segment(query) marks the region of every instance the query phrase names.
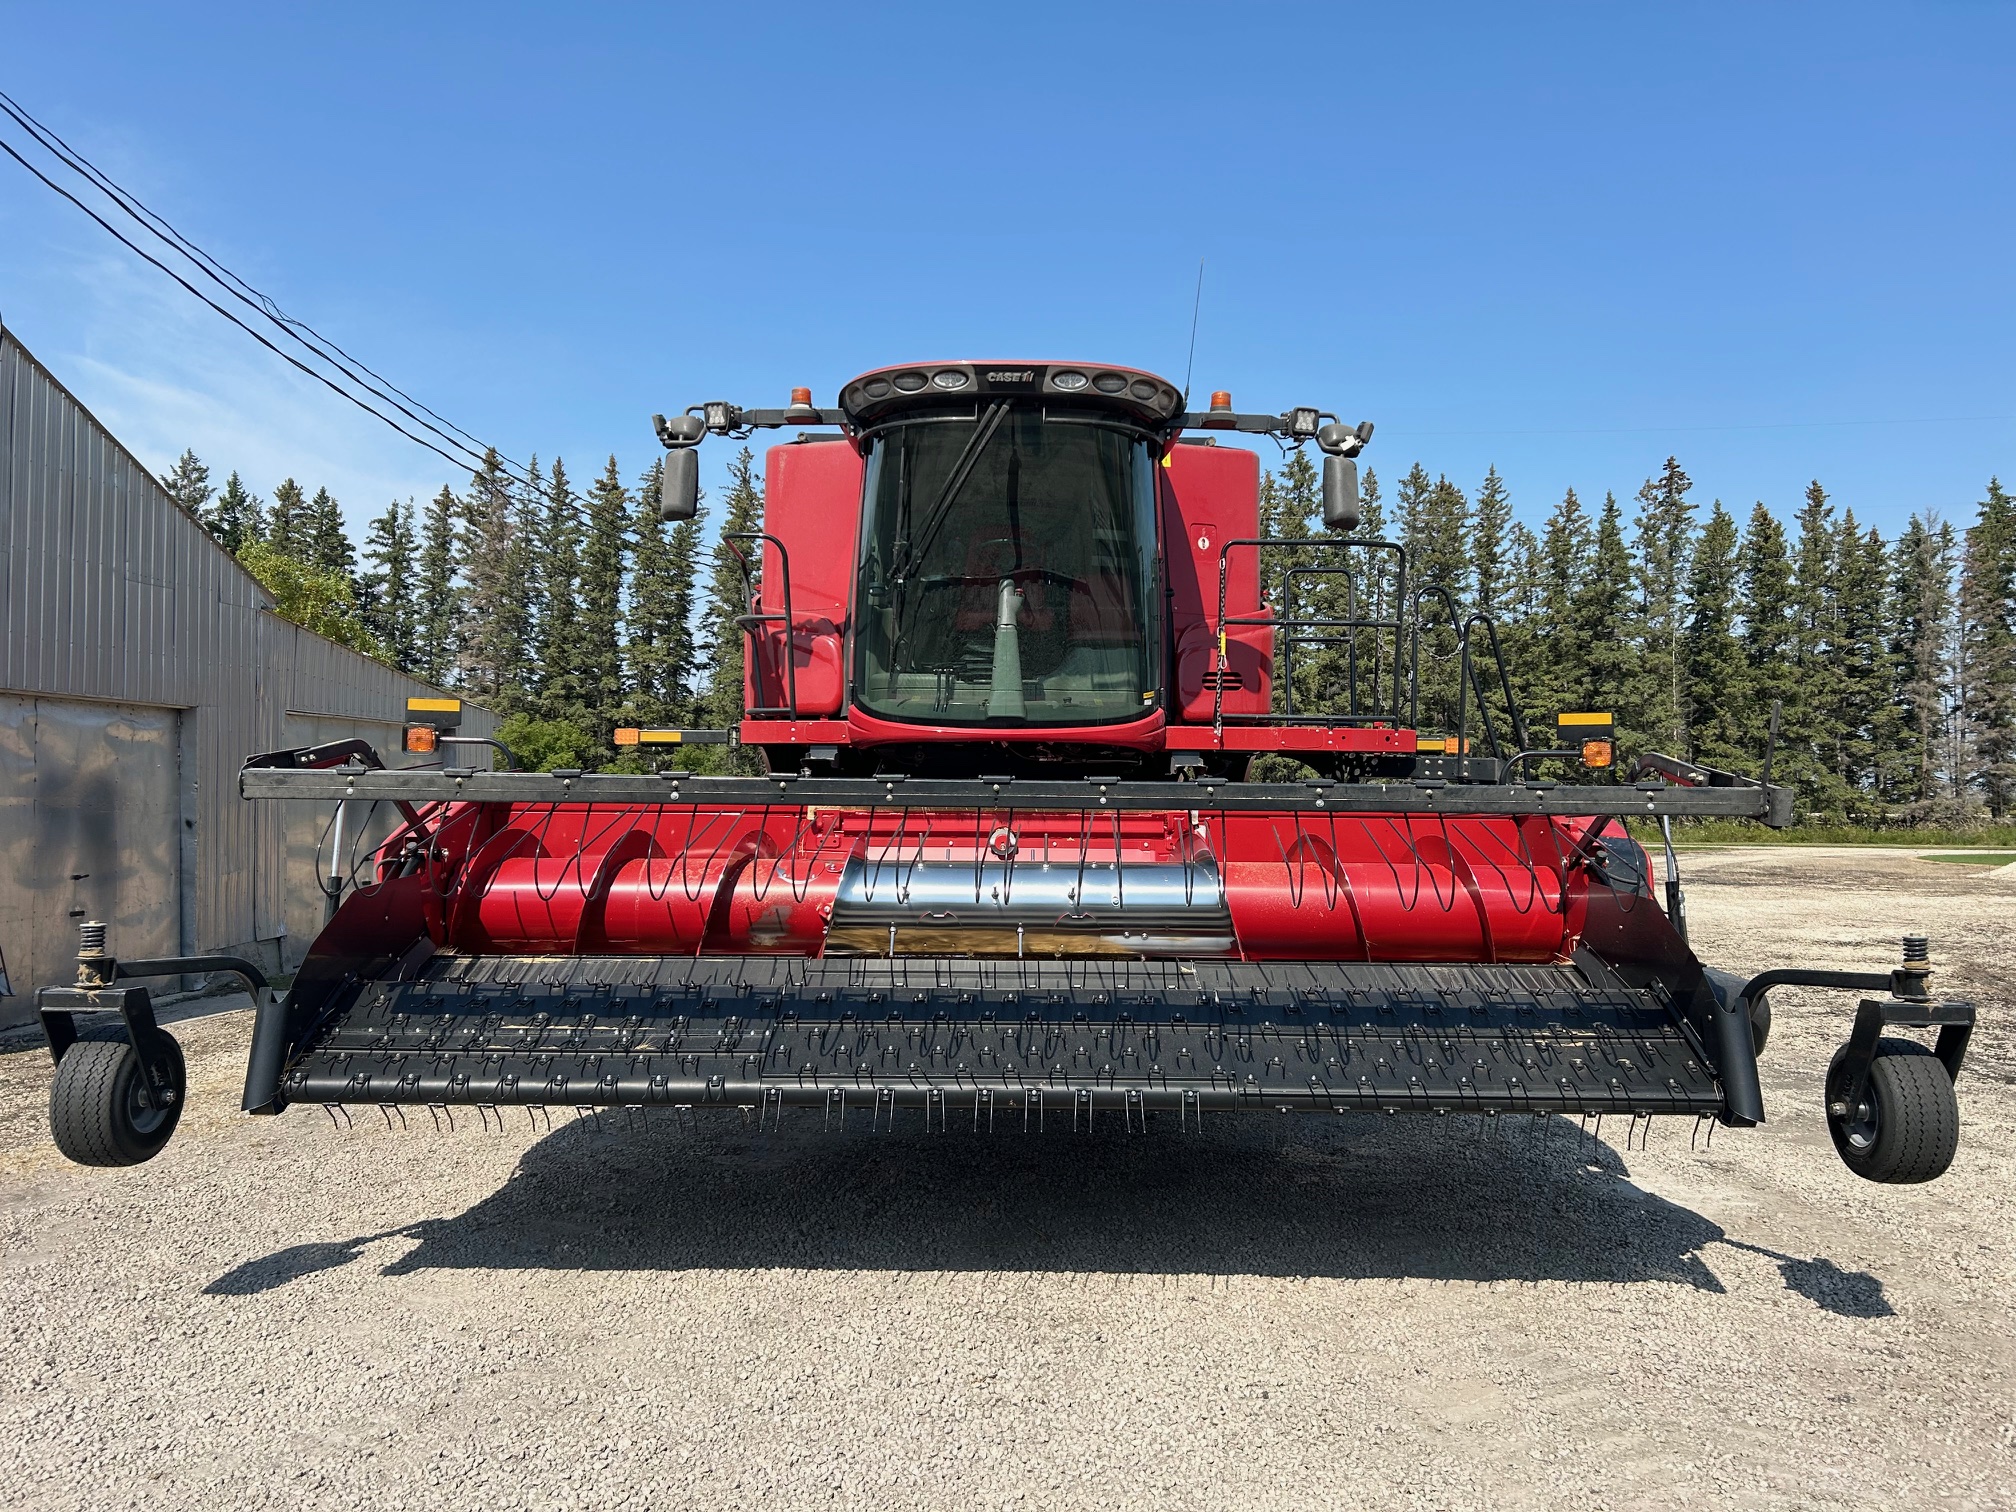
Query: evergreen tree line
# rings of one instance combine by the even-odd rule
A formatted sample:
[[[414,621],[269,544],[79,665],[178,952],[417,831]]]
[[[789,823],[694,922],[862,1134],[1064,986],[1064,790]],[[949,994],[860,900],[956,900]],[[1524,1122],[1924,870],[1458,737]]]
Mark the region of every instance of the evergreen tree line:
[[[1392,555],[1354,549],[1269,548],[1262,569],[1276,613],[1337,620],[1420,620],[1419,711],[1423,730],[1454,729],[1464,624],[1481,674],[1471,686],[1470,734],[1479,736],[1477,697],[1508,734],[1485,618],[1495,627],[1512,693],[1536,744],[1550,744],[1556,712],[1611,711],[1624,757],[1653,749],[1711,766],[1756,773],[1774,703],[1781,708],[1773,777],[1797,786],[1802,817],[1954,825],[2016,813],[2016,500],[1993,478],[1966,529],[1924,511],[1890,542],[1811,483],[1789,529],[1760,501],[1743,521],[1715,499],[1703,517],[1681,465],[1671,457],[1624,507],[1612,492],[1592,511],[1571,488],[1535,529],[1514,516],[1509,489],[1494,467],[1472,493],[1415,463],[1386,500],[1375,472],[1364,472],[1362,537],[1396,539],[1409,550],[1408,603],[1399,603]],[[658,520],[659,463],[626,483],[613,456],[583,493],[558,458],[514,483],[493,453],[460,493],[445,485],[425,506],[397,501],[369,525],[361,550],[349,540],[336,499],[287,479],[262,501],[232,472],[220,490],[191,451],[162,480],[172,496],[273,591],[282,613],[425,680],[462,691],[499,712],[529,763],[602,766],[617,724],[724,726],[740,716],[742,573],[719,533],[759,528],[762,484],[747,447],[734,459],[718,515],[667,526]],[[1384,707],[1413,683],[1388,631],[1312,629],[1334,643],[1299,648],[1292,677],[1298,710],[1346,709],[1354,660],[1360,709]],[[1297,449],[1263,479],[1262,533],[1291,540],[1323,539],[1317,467]],[[1289,570],[1347,565],[1346,576]]]
[[[349,540],[337,500],[322,488],[311,497],[290,477],[266,501],[250,493],[235,470],[219,490],[206,464],[187,450],[162,481],[170,495],[274,593],[279,613],[423,680],[464,693],[502,715],[501,737],[528,766],[605,766],[612,730],[622,724],[721,727],[738,719],[741,708],[743,581],[733,549],[717,539],[709,550],[708,507],[693,520],[666,526],[657,512],[661,463],[627,483],[613,455],[584,493],[557,457],[549,469],[533,458],[527,480],[513,481],[493,451],[460,493],[445,485],[429,502],[395,501],[368,525],[361,550]],[[746,447],[731,462],[719,529],[740,532],[761,525],[761,482]],[[685,755],[705,763],[714,751],[698,747]]]
[[[1781,708],[1772,779],[1796,786],[1799,814],[1835,821],[1963,825],[2016,812],[2016,500],[1993,478],[1965,530],[1924,511],[1892,542],[1834,505],[1819,481],[1809,486],[1789,529],[1760,501],[1742,522],[1717,499],[1702,517],[1688,475],[1671,456],[1625,508],[1612,492],[1592,512],[1571,488],[1536,530],[1514,517],[1509,491],[1494,467],[1472,494],[1415,463],[1386,500],[1374,472],[1364,474],[1362,537],[1389,536],[1409,548],[1408,605],[1395,604],[1395,572],[1370,553],[1271,548],[1263,565],[1278,614],[1331,619],[1401,619],[1423,625],[1418,683],[1422,728],[1453,730],[1461,665],[1444,589],[1462,618],[1489,616],[1532,743],[1551,746],[1559,711],[1612,712],[1622,755],[1653,751],[1756,776],[1765,752],[1774,704]],[[1298,656],[1293,677],[1299,707],[1335,710],[1349,703],[1350,652],[1357,650],[1360,708],[1391,707],[1391,640],[1363,630],[1334,632],[1345,644]],[[1296,452],[1263,481],[1263,534],[1288,539],[1322,536],[1317,468]],[[1470,738],[1480,741],[1479,698],[1510,734],[1488,630],[1471,629]],[[1342,556],[1353,557],[1354,580],[1286,573]]]

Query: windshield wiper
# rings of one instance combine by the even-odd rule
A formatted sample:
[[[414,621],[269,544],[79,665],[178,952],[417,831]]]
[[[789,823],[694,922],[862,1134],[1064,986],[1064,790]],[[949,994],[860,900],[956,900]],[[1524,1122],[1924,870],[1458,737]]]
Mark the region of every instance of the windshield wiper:
[[[990,407],[981,418],[976,430],[963,448],[916,536],[914,545],[906,542],[898,559],[892,566],[892,580],[899,584],[903,582],[911,565],[925,556],[977,462],[980,454],[1010,408],[1006,402],[999,402]]]

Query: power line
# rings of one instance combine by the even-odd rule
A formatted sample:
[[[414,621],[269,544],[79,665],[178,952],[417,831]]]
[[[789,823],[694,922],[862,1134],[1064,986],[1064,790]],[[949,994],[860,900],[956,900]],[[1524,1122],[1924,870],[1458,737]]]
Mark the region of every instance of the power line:
[[[182,236],[158,216],[0,92],[0,107],[67,167],[90,182],[154,237],[194,265],[200,274],[277,327],[281,333],[336,369],[341,375],[394,408],[463,456],[454,455],[279,346],[208,296],[180,274],[128,238],[102,216],[0,139],[1,149],[46,186],[79,209],[124,246],[292,366],[461,471],[481,473],[486,465],[481,449],[496,450],[414,399],[412,403],[457,434],[450,435],[362,377],[349,363],[410,401],[409,396],[305,324],[285,315],[275,302]],[[529,486],[533,482],[526,467],[496,451],[498,462],[515,482]]]
[[[26,129],[49,153],[95,186],[152,235],[165,242],[198,268],[199,272],[355,382],[459,450],[468,450],[463,441],[474,443],[478,461],[486,443],[434,412],[305,323],[287,315],[273,300],[188,239],[167,222],[1,91],[0,108]],[[447,427],[445,431],[413,411],[410,404]]]

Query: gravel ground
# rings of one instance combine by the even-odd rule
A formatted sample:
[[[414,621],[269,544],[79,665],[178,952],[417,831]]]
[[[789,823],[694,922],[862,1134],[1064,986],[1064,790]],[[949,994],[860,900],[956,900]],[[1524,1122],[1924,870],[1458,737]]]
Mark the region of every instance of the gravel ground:
[[[1962,1091],[1963,1148],[1949,1176],[1925,1188],[1872,1187],[1839,1165],[1820,1119],[1819,1078],[1853,1006],[1833,995],[1780,992],[1764,1078],[1771,1123],[1695,1149],[1673,1120],[1627,1151],[1623,1127],[1484,1138],[1472,1120],[1221,1118],[1203,1135],[883,1136],[573,1127],[388,1131],[375,1117],[338,1131],[315,1109],[254,1121],[233,1112],[249,1026],[242,1010],[183,1022],[193,1101],[178,1139],[151,1165],[123,1173],[71,1169],[46,1144],[44,1054],[0,1054],[0,1504],[32,1508],[845,1506],[1052,1507],[2016,1507],[2011,1181],[2016,1168],[2016,876],[1887,853],[1784,849],[1697,853],[1685,859],[1697,943],[1719,965],[1887,965],[1905,928],[1929,930],[1944,988],[1977,996],[1985,1019]]]

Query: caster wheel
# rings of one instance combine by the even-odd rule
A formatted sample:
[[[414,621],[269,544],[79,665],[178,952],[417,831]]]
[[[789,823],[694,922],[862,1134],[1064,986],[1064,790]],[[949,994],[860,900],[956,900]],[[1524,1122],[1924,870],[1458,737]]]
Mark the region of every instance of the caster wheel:
[[[1934,1180],[1948,1169],[1956,1152],[1959,1133],[1959,1112],[1953,1084],[1942,1063],[1923,1045],[1905,1039],[1881,1039],[1861,1099],[1847,1104],[1841,1068],[1847,1047],[1837,1051],[1826,1077],[1826,1100],[1829,1129],[1838,1153],[1850,1170],[1868,1180],[1889,1184],[1910,1184]]]
[[[50,1090],[50,1132],[60,1152],[77,1164],[104,1167],[128,1166],[147,1161],[165,1145],[177,1126],[186,1096],[186,1071],[180,1047],[171,1035],[159,1033],[167,1050],[172,1100],[151,1109],[141,1101],[144,1070],[122,1029],[87,1031],[61,1058]]]

